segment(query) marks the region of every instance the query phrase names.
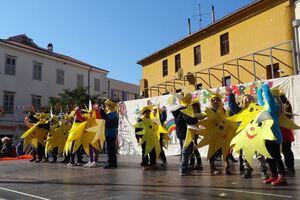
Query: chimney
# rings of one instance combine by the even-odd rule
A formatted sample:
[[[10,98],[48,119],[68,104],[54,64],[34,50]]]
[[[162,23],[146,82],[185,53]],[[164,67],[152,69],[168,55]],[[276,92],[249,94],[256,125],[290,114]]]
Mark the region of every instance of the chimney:
[[[191,35],[191,25],[190,18],[188,18],[188,34]]]
[[[53,52],[53,47],[52,43],[49,43],[47,46],[47,48],[49,52]]]
[[[216,22],[215,21],[215,12],[213,4],[212,6],[212,23]]]

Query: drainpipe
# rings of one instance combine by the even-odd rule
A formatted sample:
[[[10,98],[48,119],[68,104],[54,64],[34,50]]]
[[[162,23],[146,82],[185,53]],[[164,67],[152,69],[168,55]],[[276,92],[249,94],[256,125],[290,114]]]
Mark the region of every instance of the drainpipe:
[[[299,30],[298,30],[300,26],[300,19],[295,19],[292,23],[292,24],[294,28],[295,39],[296,55],[297,64],[298,74],[300,73],[300,52],[299,41],[300,43],[299,38]]]
[[[107,98],[111,99],[110,94],[110,80],[108,78],[108,87]]]
[[[88,94],[90,97],[90,74],[92,70],[92,67],[90,67],[88,71]]]

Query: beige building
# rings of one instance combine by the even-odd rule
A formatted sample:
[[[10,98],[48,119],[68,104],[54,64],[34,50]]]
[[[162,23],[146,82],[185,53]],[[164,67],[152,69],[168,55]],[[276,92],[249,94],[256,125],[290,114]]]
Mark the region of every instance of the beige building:
[[[38,108],[42,106],[47,106],[50,97],[59,97],[58,94],[63,92],[63,89],[74,89],[80,86],[87,87],[89,95],[99,95],[106,98],[110,96],[111,91],[120,91],[124,96],[127,95],[127,99],[132,98],[132,93],[140,94],[136,90],[136,86],[119,81],[107,78],[108,70],[102,69],[68,56],[56,53],[52,44],[50,43],[47,48],[40,47],[30,38],[24,34],[11,37],[7,39],[0,39],[0,135],[7,135],[11,137],[15,134],[16,140],[24,130],[24,126],[23,122],[25,111],[30,107]]]
[[[121,100],[123,101],[137,99],[139,98],[139,86],[137,85],[132,84],[109,78],[108,81],[108,89],[109,87],[108,94],[109,98]]]

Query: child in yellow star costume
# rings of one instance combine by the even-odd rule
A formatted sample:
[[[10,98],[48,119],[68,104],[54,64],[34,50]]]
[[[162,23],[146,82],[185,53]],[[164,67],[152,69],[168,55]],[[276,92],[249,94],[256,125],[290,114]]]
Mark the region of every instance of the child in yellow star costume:
[[[233,93],[230,87],[227,87],[226,89],[228,96],[228,104],[230,109],[230,113],[231,117],[227,118],[233,121],[239,123],[239,127],[237,131],[238,134],[240,132],[258,116],[262,110],[262,106],[255,104],[254,97],[249,94],[243,94],[241,100],[240,107],[236,102],[235,96]],[[240,171],[243,178],[251,178],[252,176],[252,172],[253,168],[251,166],[243,155],[243,151],[241,149],[239,158],[240,162]],[[260,163],[260,167],[262,171],[261,175],[262,179],[266,179],[267,177],[267,168],[265,158],[264,156],[258,153],[255,154]]]
[[[50,127],[49,114],[43,113],[36,113],[33,117],[33,115],[30,116],[34,124],[31,128],[24,133],[23,132],[22,136],[19,138],[24,139],[24,149],[26,149],[27,148],[30,143],[32,146],[36,151],[38,155],[38,159],[34,162],[41,162],[43,157],[44,157],[44,152],[45,140]]]
[[[65,153],[71,152],[71,159],[70,166],[74,165],[74,153],[79,149],[81,145],[86,153],[89,154],[90,158],[89,162],[84,167],[96,167],[96,163],[98,158],[98,152],[103,145],[104,139],[104,120],[99,119],[100,117],[100,113],[97,105],[95,104],[93,108],[90,101],[88,113],[82,115],[80,110],[77,106],[75,114],[75,120],[78,119],[82,122],[74,122],[70,131],[65,147]]]
[[[56,118],[58,117],[54,115],[52,117],[50,129],[46,140],[45,153],[46,157],[48,155],[51,150],[53,159],[50,163],[56,163],[57,161],[57,155],[63,153],[64,146],[66,142],[68,135],[69,131],[71,128],[72,124],[68,122],[67,115],[61,116],[60,118]]]
[[[181,151],[180,160],[180,168],[179,168],[181,176],[185,176],[190,175],[189,159],[193,150],[193,135],[190,130],[189,132],[188,125],[194,125],[198,123],[198,120],[195,115],[193,109],[190,105],[192,100],[192,94],[187,91],[186,91],[180,95],[174,95],[179,99],[181,106],[179,107],[174,108],[176,109],[170,111],[174,116],[176,127],[176,135],[180,142]]]
[[[135,125],[135,128],[139,129],[138,130],[137,135],[141,135],[142,137],[140,140],[139,144],[142,145],[143,157],[142,165],[144,170],[151,169],[155,169],[156,167],[156,158],[158,158],[160,154],[161,149],[159,139],[160,133],[167,133],[168,131],[163,129],[162,127],[155,123],[154,123],[150,117],[151,111],[153,107],[154,106],[148,105],[150,106],[144,106],[140,111],[143,116]],[[148,155],[149,153],[150,161],[149,166],[148,164],[149,160],[148,159]]]
[[[201,131],[197,125],[195,129],[191,128],[191,126],[192,125],[188,126],[188,130],[187,137],[189,137],[188,134],[191,134],[192,139],[194,144],[193,143],[193,148],[191,156],[189,165],[192,170],[203,170],[202,161],[200,153],[197,147],[199,135],[199,131]],[[197,97],[198,98],[194,98],[191,103],[191,106],[193,109],[194,114],[192,115],[198,118],[198,120],[202,120],[206,118],[207,117],[205,113],[201,113],[201,107],[199,98]],[[188,140],[190,139],[186,139],[186,141]]]
[[[166,120],[167,114],[166,116],[166,111],[162,111],[161,107],[160,109],[160,104],[158,104],[154,106],[150,115],[150,117],[154,123],[155,123],[161,127],[162,128],[164,127],[164,123]],[[167,165],[167,161],[164,150],[163,149],[164,146],[167,146],[167,142],[170,141],[170,138],[168,134],[164,133],[159,133],[159,137],[160,145],[161,149],[160,154],[159,156],[162,161],[161,166],[165,167]],[[166,145],[163,144],[166,143]]]
[[[228,159],[228,156],[230,148],[229,144],[231,140],[236,134],[237,124],[226,119],[227,115],[222,103],[222,99],[221,95],[217,93],[214,93],[210,95],[211,107],[206,109],[207,118],[199,123],[198,124],[206,128],[199,133],[204,137],[198,145],[198,148],[202,147],[209,144],[208,154],[206,158],[210,160],[210,165],[211,173],[218,174],[222,172],[216,168],[214,161],[214,157],[217,151],[221,149],[226,168],[226,174],[231,174],[231,171]]]

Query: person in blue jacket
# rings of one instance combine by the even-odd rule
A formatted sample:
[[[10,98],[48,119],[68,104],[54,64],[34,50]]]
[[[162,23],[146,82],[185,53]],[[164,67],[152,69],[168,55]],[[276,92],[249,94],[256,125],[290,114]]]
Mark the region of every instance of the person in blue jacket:
[[[118,131],[118,118],[117,107],[117,103],[116,103],[109,99],[108,99],[104,102],[106,110],[107,111],[101,110],[101,115],[106,122],[105,123],[105,131],[106,145],[108,157],[108,163],[104,168],[106,169],[110,169],[117,168],[116,143]]]
[[[273,89],[272,92],[267,84],[263,84],[257,93],[258,97],[258,101],[260,105],[264,105],[263,97],[262,94],[264,94],[265,99],[268,105],[268,110],[274,121],[272,128],[271,126],[272,131],[275,136],[277,140],[275,141],[266,140],[266,147],[268,151],[272,157],[272,159],[266,158],[270,168],[271,173],[271,177],[263,181],[263,183],[268,184],[275,186],[287,185],[287,182],[285,176],[284,164],[281,158],[280,149],[280,145],[282,142],[282,134],[279,125],[279,116],[282,112],[283,106],[280,97],[280,91],[277,89]]]

